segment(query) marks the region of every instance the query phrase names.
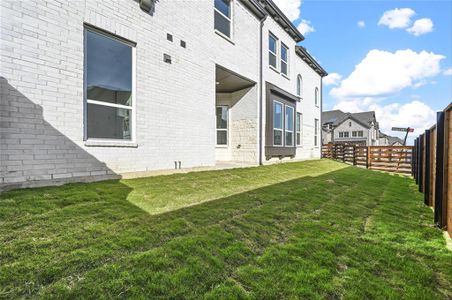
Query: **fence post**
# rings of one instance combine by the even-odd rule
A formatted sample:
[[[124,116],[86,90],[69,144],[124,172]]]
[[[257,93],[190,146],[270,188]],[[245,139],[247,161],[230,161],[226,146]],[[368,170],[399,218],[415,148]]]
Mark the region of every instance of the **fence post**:
[[[437,112],[437,127],[436,131],[437,135],[436,160],[436,179],[435,186],[436,190],[435,199],[434,222],[440,227],[444,227],[446,222],[442,219],[443,214],[444,188],[444,174],[445,142],[446,137],[445,134],[445,123],[444,112]]]
[[[367,149],[367,160],[366,167],[368,170],[371,166],[371,155],[370,146],[368,146]]]

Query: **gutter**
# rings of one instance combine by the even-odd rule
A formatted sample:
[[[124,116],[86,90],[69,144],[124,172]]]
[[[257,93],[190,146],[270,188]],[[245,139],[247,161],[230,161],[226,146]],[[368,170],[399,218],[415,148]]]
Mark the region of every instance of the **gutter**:
[[[263,33],[264,21],[266,20],[266,16],[260,20],[260,29],[259,58],[259,165],[263,165]]]

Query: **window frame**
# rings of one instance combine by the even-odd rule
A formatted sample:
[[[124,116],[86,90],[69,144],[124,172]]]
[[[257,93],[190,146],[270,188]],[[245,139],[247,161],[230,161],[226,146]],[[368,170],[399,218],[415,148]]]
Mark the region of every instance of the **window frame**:
[[[279,68],[278,70],[279,63],[278,65],[279,58],[278,60],[279,55],[278,51],[279,47],[279,40],[273,33],[269,31],[269,40],[271,36],[275,41],[275,49],[276,53],[272,52],[270,49],[270,43],[268,39],[268,52],[269,58],[271,53],[272,54],[275,56],[275,62],[276,66],[272,66],[270,63],[270,58],[269,59],[268,61],[269,65],[270,68],[279,73]]]
[[[215,112],[215,144],[217,148],[228,148],[229,146],[229,131],[230,109],[228,105],[216,105],[215,108],[216,109],[220,107],[223,108],[225,107],[227,112],[226,123],[226,129],[220,128],[217,127],[217,116]],[[226,131],[226,140],[227,140],[226,144],[218,144],[217,132],[219,131]]]
[[[273,120],[272,131],[272,143],[274,147],[284,147],[285,143],[285,132],[284,128],[285,118],[285,107],[284,103],[281,102],[276,100],[273,100],[273,117],[272,122]],[[277,104],[281,105],[281,129],[277,128],[276,129],[274,125],[275,121],[275,104]],[[281,131],[281,145],[276,145],[275,142],[275,136],[274,134],[275,130],[280,131]]]
[[[280,73],[285,77],[289,78],[289,47],[287,46],[282,42],[281,42],[279,47],[280,51],[280,55],[279,59],[280,63]],[[283,50],[282,52],[283,47],[286,51],[286,61],[283,60],[282,55]],[[286,69],[287,73],[284,73],[282,70],[282,66],[284,62],[286,65]]]
[[[350,138],[350,134],[349,131],[339,131],[339,138]]]
[[[301,112],[297,112],[296,115],[296,145],[297,147],[301,147],[302,145],[302,118],[303,114]],[[299,140],[298,138],[299,135]]]
[[[214,29],[215,33],[216,33],[222,37],[232,42],[234,34],[234,29],[233,31],[234,25],[233,27],[234,8],[233,1],[235,0],[229,0],[230,8],[230,17],[229,17],[225,15],[219,10],[215,7],[215,0],[214,3]],[[215,28],[215,11],[228,20],[230,25],[230,36],[228,36],[222,32]]]
[[[315,118],[314,121],[314,147],[318,148],[319,146],[319,119]]]
[[[302,74],[298,74],[297,79],[297,84],[296,89],[297,87],[296,93],[297,91],[297,96],[302,99],[303,97],[303,79],[301,75]]]
[[[319,107],[319,89],[317,86],[315,89],[315,106],[318,107]]]
[[[295,114],[295,109],[293,106],[285,105],[284,106],[284,146],[287,147],[294,147],[296,143],[295,143],[296,141],[294,140],[295,134],[294,122]],[[288,108],[292,110],[292,130],[288,130],[286,127],[286,118],[287,110]],[[286,141],[286,133],[288,132],[292,134],[292,144],[287,144]]]
[[[84,36],[83,47],[83,109],[84,107],[83,116],[83,139],[85,143],[93,143],[93,145],[100,144],[124,146],[131,145],[135,146],[137,133],[136,118],[136,104],[137,100],[136,85],[136,48],[137,44],[110,32],[84,24],[83,31]],[[132,53],[131,70],[131,76],[132,86],[131,91],[132,105],[130,106],[88,99],[87,90],[87,53],[88,47],[87,38],[88,32],[91,32],[112,40],[126,45],[130,47]],[[117,108],[126,109],[131,111],[131,138],[126,140],[126,139],[93,138],[88,138],[88,104]]]

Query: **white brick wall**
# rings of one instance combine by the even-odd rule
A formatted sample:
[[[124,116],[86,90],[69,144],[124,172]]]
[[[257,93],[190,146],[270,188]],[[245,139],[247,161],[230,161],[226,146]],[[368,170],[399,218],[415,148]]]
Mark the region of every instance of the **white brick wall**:
[[[49,1],[37,0],[1,0],[0,5],[1,38],[0,142],[0,184],[22,184],[42,180],[67,180],[95,176],[105,178],[122,173],[174,168],[174,161],[181,161],[183,168],[214,165],[216,160],[215,139],[215,64],[220,65],[259,83],[259,21],[238,1],[234,1],[234,34],[231,42],[214,33],[213,26],[213,4],[211,0],[193,1],[185,0],[173,1],[159,0],[152,15],[142,11],[135,0],[108,0]],[[83,139],[84,135],[84,86],[84,24],[88,24],[130,40],[136,43],[136,147],[88,147]],[[295,79],[298,72],[306,75],[305,81],[312,85],[321,81],[313,71],[293,64],[297,58],[294,51],[295,44],[271,18],[267,18],[264,33],[264,79],[295,93]],[[231,148],[228,155],[231,160],[258,162],[258,113],[259,85],[257,84],[242,99],[231,116],[231,129],[235,132],[231,139]],[[290,47],[291,80],[285,79],[267,68],[268,27]],[[306,141],[312,140],[313,117],[321,112],[312,106],[314,96],[306,94],[306,99],[299,104],[304,114],[303,136]],[[307,141],[297,158],[317,157],[317,153]],[[172,56],[172,64],[163,63],[164,52]],[[173,43],[166,40],[167,32],[174,36]],[[186,41],[187,48],[179,47],[180,40]],[[305,87],[305,93],[312,88]]]
[[[321,102],[318,107],[315,104],[315,88],[319,87],[319,96],[321,100],[321,76],[306,64],[295,52],[295,42],[285,30],[278,25],[279,24],[270,17],[265,20],[263,30],[263,74],[264,82],[267,81],[285,90],[296,96],[297,78],[299,73],[303,79],[303,98],[296,106],[297,112],[303,113],[302,122],[302,145],[297,148],[295,160],[306,159],[317,159],[321,157],[321,136],[319,131],[318,147],[314,147],[314,119],[321,119]],[[289,49],[289,67],[288,76],[286,77],[269,67],[268,37],[270,32],[279,40],[279,47],[283,42]],[[280,158],[272,158],[269,162],[277,161]],[[278,70],[281,64],[278,60]],[[263,109],[265,117],[265,104]],[[264,129],[265,127],[265,119],[264,121]],[[291,160],[287,158],[284,160]]]

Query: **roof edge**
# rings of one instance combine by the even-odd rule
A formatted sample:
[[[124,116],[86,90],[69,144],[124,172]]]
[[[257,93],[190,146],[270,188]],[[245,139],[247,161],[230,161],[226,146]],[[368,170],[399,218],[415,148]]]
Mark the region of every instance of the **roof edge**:
[[[261,20],[265,19],[267,16],[268,15],[264,8],[259,4],[258,0],[238,0],[246,7],[257,17]]]
[[[305,48],[301,46],[296,46],[296,52],[299,57],[304,61],[317,73],[322,77],[324,77],[328,75],[328,74],[314,58],[307,52],[306,48]]]
[[[285,30],[297,43],[304,40],[305,38],[287,17],[278,7],[272,0],[258,0],[261,2],[260,3],[273,19],[281,26],[285,29]]]

